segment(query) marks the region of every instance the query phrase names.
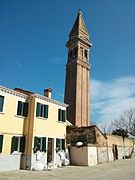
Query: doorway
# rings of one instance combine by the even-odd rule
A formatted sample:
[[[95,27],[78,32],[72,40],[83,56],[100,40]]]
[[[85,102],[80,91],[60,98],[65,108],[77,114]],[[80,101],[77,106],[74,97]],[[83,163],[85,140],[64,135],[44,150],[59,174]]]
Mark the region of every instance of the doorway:
[[[117,145],[113,144],[112,150],[113,152],[114,161],[117,160],[118,160],[118,150]]]
[[[48,144],[47,148],[48,146],[47,150],[48,148],[47,153],[47,162],[49,162],[53,161],[53,139],[52,138],[48,138]]]

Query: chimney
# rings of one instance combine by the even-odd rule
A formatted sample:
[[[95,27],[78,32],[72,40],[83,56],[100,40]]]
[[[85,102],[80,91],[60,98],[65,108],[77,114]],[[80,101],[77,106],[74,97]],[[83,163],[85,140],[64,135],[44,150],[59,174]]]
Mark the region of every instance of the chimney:
[[[44,90],[44,96],[49,97],[47,98],[51,98],[51,95],[53,90],[50,88],[48,88]]]

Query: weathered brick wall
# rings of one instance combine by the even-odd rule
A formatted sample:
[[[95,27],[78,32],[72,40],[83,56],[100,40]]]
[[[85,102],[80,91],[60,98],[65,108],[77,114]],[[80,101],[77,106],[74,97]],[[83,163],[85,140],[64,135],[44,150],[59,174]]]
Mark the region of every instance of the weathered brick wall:
[[[90,126],[86,127],[67,127],[67,133],[66,137],[67,141],[67,144],[70,144],[72,146],[76,145],[77,142],[83,142],[83,143],[85,146],[89,144],[90,145],[98,146],[102,146],[103,147],[107,145],[106,138],[99,129],[95,126]]]
[[[86,146],[88,144],[94,144],[96,143],[96,139],[95,128],[91,128],[90,126],[88,127],[67,127],[67,131],[66,135],[67,134],[66,136],[67,144],[70,144],[72,146],[76,145],[77,142],[84,142],[82,143]]]
[[[122,136],[112,135],[107,135],[107,138],[108,146],[112,146],[112,144],[115,144],[119,146],[123,146],[123,140]],[[124,138],[124,145],[128,147],[133,146],[133,141],[127,138]]]
[[[96,143],[98,147],[106,147],[107,145],[107,138],[106,138],[104,134],[103,136],[103,133],[96,127],[95,126],[96,136]]]

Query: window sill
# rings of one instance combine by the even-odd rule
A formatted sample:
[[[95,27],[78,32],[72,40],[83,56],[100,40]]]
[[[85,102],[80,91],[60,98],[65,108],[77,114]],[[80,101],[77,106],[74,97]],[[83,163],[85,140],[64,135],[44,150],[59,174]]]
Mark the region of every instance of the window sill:
[[[66,122],[61,121],[56,121],[59,123],[65,124],[67,122],[65,121]]]
[[[39,117],[41,116],[36,116],[36,118],[44,120],[47,120],[49,118]]]
[[[12,155],[19,155],[24,154],[22,152],[14,151],[14,152],[10,154]]]
[[[24,118],[22,119],[27,118],[25,116],[17,115],[14,116],[18,118]]]
[[[0,112],[0,114],[4,114],[2,115],[6,114],[4,112]]]

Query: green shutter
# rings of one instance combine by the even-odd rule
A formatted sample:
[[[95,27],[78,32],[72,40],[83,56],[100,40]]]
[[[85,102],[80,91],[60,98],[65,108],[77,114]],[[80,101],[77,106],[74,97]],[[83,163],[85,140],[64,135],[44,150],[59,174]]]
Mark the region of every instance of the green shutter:
[[[0,96],[0,112],[4,111],[3,110],[4,98],[4,96]]]
[[[47,118],[48,118],[48,105],[44,105],[44,117]]]
[[[62,110],[62,121],[65,122],[66,120],[66,111],[64,110]]]
[[[26,117],[27,117],[28,113],[28,103],[26,102],[24,103],[23,116]]]
[[[43,117],[46,118],[46,105],[43,105]]]
[[[36,152],[38,149],[38,137],[34,137],[34,151]]]
[[[56,139],[56,149],[57,147],[60,151],[60,139]]]
[[[44,151],[45,153],[46,149],[46,137],[43,137],[42,140],[42,151]]]
[[[23,102],[19,101],[18,102],[17,115],[23,115],[21,114],[22,110],[22,103]]]
[[[3,135],[0,135],[0,154],[2,151],[3,139]]]
[[[37,103],[36,114],[37,117],[40,116],[40,103]]]
[[[58,109],[58,121],[62,121],[62,110],[60,109]]]
[[[19,146],[20,152],[24,153],[25,149],[25,137],[20,137],[20,148]]]
[[[62,150],[65,150],[65,139],[62,139]]]
[[[58,109],[58,121],[60,121],[60,111],[62,110]]]
[[[13,136],[12,138],[11,149],[11,153],[18,150],[18,137]]]

